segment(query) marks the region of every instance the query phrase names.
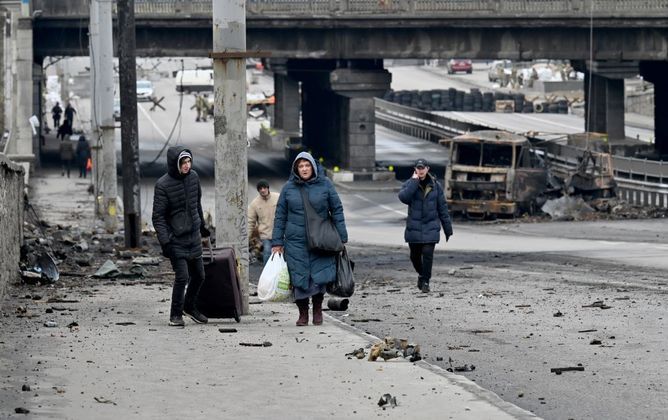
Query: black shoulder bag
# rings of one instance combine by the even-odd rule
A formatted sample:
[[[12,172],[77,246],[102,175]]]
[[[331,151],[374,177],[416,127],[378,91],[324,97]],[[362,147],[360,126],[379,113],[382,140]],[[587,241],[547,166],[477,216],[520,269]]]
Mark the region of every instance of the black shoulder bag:
[[[310,203],[307,193],[304,188],[299,187],[302,196],[304,208],[305,217],[306,235],[308,239],[308,246],[309,250],[324,253],[338,253],[342,251],[344,247],[339,234],[330,216],[325,219],[320,217]]]

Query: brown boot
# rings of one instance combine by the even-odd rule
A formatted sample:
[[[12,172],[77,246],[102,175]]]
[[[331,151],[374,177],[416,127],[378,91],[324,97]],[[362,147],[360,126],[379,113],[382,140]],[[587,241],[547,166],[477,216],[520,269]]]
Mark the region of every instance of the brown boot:
[[[322,305],[324,297],[323,294],[317,294],[312,297],[313,307],[313,325],[321,325],[323,322]]]
[[[296,300],[296,303],[299,310],[299,317],[295,324],[298,326],[308,326],[308,309],[309,307],[308,298],[304,299]]]

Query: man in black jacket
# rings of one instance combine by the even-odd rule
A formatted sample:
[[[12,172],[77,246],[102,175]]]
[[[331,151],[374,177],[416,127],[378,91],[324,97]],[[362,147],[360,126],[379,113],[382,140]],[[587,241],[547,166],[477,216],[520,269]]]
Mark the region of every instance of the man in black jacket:
[[[417,287],[423,292],[428,293],[430,289],[430,281],[432,273],[433,256],[436,243],[440,241],[440,232],[442,226],[447,242],[453,233],[452,224],[450,219],[443,189],[433,176],[429,172],[428,162],[424,159],[417,159],[414,166],[415,170],[411,178],[404,183],[398,195],[401,202],[408,205],[408,212],[405,231],[405,240],[409,245],[411,262],[418,275]]]
[[[204,268],[202,256],[202,238],[207,238],[211,235],[205,227],[201,203],[201,188],[198,175],[192,168],[192,152],[181,145],[168,148],[167,157],[168,171],[156,183],[155,187],[152,218],[164,256],[170,259],[175,275],[175,279],[173,287],[169,326],[184,326],[183,313],[197,323],[205,323],[209,320],[198,311],[195,305],[199,291],[204,279]]]

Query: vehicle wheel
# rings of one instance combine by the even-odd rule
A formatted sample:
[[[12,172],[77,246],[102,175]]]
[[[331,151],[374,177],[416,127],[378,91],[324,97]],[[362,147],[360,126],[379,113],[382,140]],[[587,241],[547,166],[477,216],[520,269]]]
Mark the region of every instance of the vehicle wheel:
[[[468,69],[467,74],[472,74],[472,69],[470,70],[469,71]]]
[[[451,70],[449,69],[448,69],[448,74],[451,75],[455,73]]]

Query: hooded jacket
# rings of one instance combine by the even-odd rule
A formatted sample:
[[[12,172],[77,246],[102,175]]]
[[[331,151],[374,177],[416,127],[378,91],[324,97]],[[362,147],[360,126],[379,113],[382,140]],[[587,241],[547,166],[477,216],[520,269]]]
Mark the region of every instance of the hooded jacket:
[[[442,225],[447,238],[453,234],[452,226],[443,189],[432,175],[428,174],[428,181],[424,187],[420,185],[419,180],[411,178],[404,183],[398,195],[401,202],[408,205],[408,212],[405,231],[405,242],[410,243],[438,243],[440,239],[440,229]]]
[[[169,147],[167,154],[167,173],[156,181],[153,205],[152,221],[162,248],[168,246],[172,248],[174,257],[185,257],[190,258],[202,256],[201,237],[200,231],[203,227],[203,214],[201,204],[201,188],[198,173],[192,169],[186,174],[180,174],[178,160],[180,154],[185,151],[192,155],[189,149],[182,146]]]
[[[309,279],[312,278],[314,283],[322,285],[332,282],[336,277],[336,257],[309,251],[305,225],[305,215],[303,201],[300,189],[305,189],[310,202],[313,207],[320,216],[324,218],[330,215],[343,243],[347,243],[348,239],[342,204],[332,182],[325,175],[323,169],[308,152],[301,152],[294,160],[288,182],[284,186],[281,191],[276,209],[272,238],[272,246],[283,246],[291,282],[294,286],[304,289],[309,288]],[[314,175],[309,180],[305,181],[300,178],[296,170],[296,162],[301,159],[305,159],[309,161],[314,169]]]

